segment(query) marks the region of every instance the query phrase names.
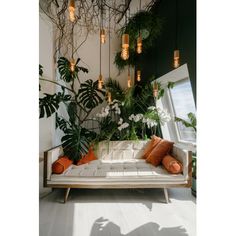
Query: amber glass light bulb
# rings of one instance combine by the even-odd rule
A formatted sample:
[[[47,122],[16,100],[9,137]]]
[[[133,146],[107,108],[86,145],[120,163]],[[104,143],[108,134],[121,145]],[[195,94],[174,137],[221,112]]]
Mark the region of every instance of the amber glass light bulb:
[[[122,37],[122,48],[129,48],[129,34],[123,34]]]
[[[69,18],[71,22],[74,22],[75,20],[75,0],[70,0],[69,6],[68,10],[69,8]]]
[[[121,57],[123,60],[127,60],[129,57],[129,48],[122,48],[121,55]]]
[[[131,86],[131,77],[132,76],[128,75],[127,86],[129,89]]]
[[[103,45],[106,41],[105,29],[101,29],[100,32],[100,36],[101,42]]]
[[[175,50],[174,53],[174,63],[173,64],[174,68],[178,68],[180,65],[180,54],[179,50]]]
[[[103,85],[103,78],[101,74],[99,75],[98,84],[98,89],[102,89]]]
[[[108,97],[107,95],[108,101],[109,105],[112,101],[111,92],[108,92]]]
[[[142,53],[142,38],[140,35],[137,39],[137,52],[138,54]]]
[[[137,81],[141,81],[141,71],[139,70],[137,70]]]
[[[153,87],[153,96],[156,97],[158,96],[158,85],[156,81],[155,80]]]
[[[70,62],[70,69],[73,73],[75,69],[75,60],[72,58]]]

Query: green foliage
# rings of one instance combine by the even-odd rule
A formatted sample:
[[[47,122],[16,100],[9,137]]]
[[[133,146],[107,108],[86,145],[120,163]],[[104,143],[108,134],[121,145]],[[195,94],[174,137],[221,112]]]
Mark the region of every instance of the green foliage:
[[[77,110],[77,105],[75,101],[71,101],[68,105],[67,110],[69,117],[69,119],[72,124],[76,123],[77,115],[76,117],[77,113],[78,109]]]
[[[41,79],[58,85],[62,91],[51,95],[44,93],[44,97],[39,99],[40,118],[44,117],[48,117],[55,113],[56,113],[56,126],[64,132],[64,135],[61,140],[63,149],[65,154],[75,161],[81,158],[82,155],[86,154],[90,145],[96,138],[97,134],[91,130],[84,128],[83,125],[93,108],[102,103],[105,92],[98,89],[98,81],[93,82],[92,80],[88,80],[81,84],[78,78],[78,72],[88,73],[87,69],[78,65],[80,59],[78,58],[76,62],[74,71],[72,73],[69,60],[64,57],[58,59],[58,70],[60,74],[60,77],[67,85],[62,85],[58,82],[40,78]],[[68,120],[63,117],[59,117],[56,112],[58,110],[60,103],[64,103],[67,106]],[[74,84],[77,80],[80,85],[80,89],[76,90],[74,88]],[[39,69],[39,74],[42,75],[42,67],[40,64]],[[78,115],[78,111],[80,111],[80,116]],[[67,95],[65,89],[69,93]]]
[[[121,29],[121,34],[126,33],[130,34],[129,35],[130,41],[130,48],[135,50],[137,37],[139,36],[139,32],[140,30],[141,34],[143,42],[143,49],[146,50],[146,49],[151,47],[153,44],[156,38],[160,35],[162,27],[162,21],[158,15],[153,13],[150,11],[139,11],[139,12],[134,15],[134,16],[130,18],[128,24]]]
[[[92,109],[103,102],[103,97],[105,94],[106,93],[102,90],[98,89],[98,81],[93,82],[91,79],[90,79],[81,84],[81,86],[79,90],[79,97],[80,101],[84,106],[85,108]]]
[[[105,86],[106,88],[111,94],[112,99],[115,100],[115,99],[120,101],[124,99],[125,94],[118,81],[114,80],[111,78],[110,78],[106,81]]]
[[[99,122],[100,128],[99,138],[97,139],[102,140],[111,140],[113,136],[113,138],[114,140],[116,136],[117,137],[115,134],[117,130],[117,123],[113,121],[111,117],[110,116],[106,116],[108,117],[105,117]]]
[[[167,88],[168,87],[170,89],[172,89],[174,87],[175,83],[173,82],[168,82]]]
[[[42,98],[39,98],[39,104],[40,114],[40,118],[42,118],[46,115],[48,117],[49,117],[56,112],[59,107],[59,103],[63,101],[64,102],[70,101],[71,97],[71,95],[66,95],[63,93],[59,92],[59,93],[51,95],[46,93],[43,94],[46,95]]]
[[[39,77],[40,79],[43,75],[43,67],[40,63],[39,65]],[[39,83],[39,91],[41,91],[41,86]]]
[[[123,60],[120,55],[122,55],[120,51],[116,54],[114,62],[120,72],[121,71],[126,67],[124,66],[130,65],[134,66],[138,64],[139,58],[142,57],[142,54],[137,54],[136,51],[136,42],[140,31],[142,38],[142,42],[143,52],[147,51],[147,50],[153,46],[156,41],[156,40],[161,33],[162,27],[162,21],[157,14],[153,13],[150,11],[140,11],[137,13],[132,17],[130,19],[127,25],[124,26],[120,31],[120,36],[124,33],[128,33],[129,35],[129,59],[127,60]]]
[[[58,69],[61,77],[60,78],[66,82],[68,83],[73,81],[74,79],[78,78],[78,72],[83,71],[81,72],[88,73],[88,69],[83,67],[78,66],[78,64],[80,60],[80,58],[78,58],[75,64],[75,68],[73,72],[71,71],[70,66],[70,62],[67,58],[63,57],[60,57],[58,61]]]
[[[40,63],[39,65],[39,75],[42,76],[43,76],[43,67]]]
[[[80,159],[84,154],[88,152],[89,145],[91,140],[90,139],[89,137],[90,133],[87,129],[83,128],[80,126],[74,126],[74,127],[66,129],[65,131],[65,135],[62,137],[61,142],[62,140],[62,145],[64,152],[64,154],[70,157],[71,159],[76,160]]]
[[[187,114],[189,119],[189,121],[183,119],[178,117],[175,117],[175,121],[177,122],[181,122],[185,127],[189,127],[194,129],[195,133],[197,129],[196,128],[196,118],[195,114],[190,112],[190,113]]]
[[[129,58],[127,60],[123,60],[121,57],[121,51],[118,51],[115,56],[114,63],[117,67],[118,70],[121,71],[125,68],[125,66],[129,65],[133,66],[138,64],[138,60],[140,55],[137,54],[135,50],[136,49],[129,49]]]
[[[192,178],[193,176],[196,180],[197,176],[197,162],[196,155],[197,154],[193,153],[192,160]]]

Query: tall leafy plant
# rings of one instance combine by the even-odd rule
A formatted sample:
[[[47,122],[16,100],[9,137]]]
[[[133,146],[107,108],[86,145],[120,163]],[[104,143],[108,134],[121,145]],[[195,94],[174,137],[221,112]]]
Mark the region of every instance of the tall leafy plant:
[[[57,63],[60,80],[60,82],[52,81],[44,78],[43,73],[42,66],[39,67],[40,80],[49,82],[55,84],[61,88],[61,92],[57,92],[53,94],[44,93],[43,97],[39,99],[39,108],[40,118],[49,117],[56,113],[56,127],[60,129],[65,133],[61,140],[63,149],[65,154],[75,161],[81,158],[81,156],[86,154],[91,143],[96,137],[96,133],[93,131],[85,128],[85,124],[94,108],[103,102],[105,91],[98,89],[97,82],[90,79],[82,83],[80,81],[79,76],[79,72],[88,73],[88,69],[79,65],[80,58],[77,58],[73,72],[70,67],[70,63],[68,59],[64,57],[60,57]],[[67,107],[68,118],[58,116],[58,110],[61,104],[63,104]],[[75,88],[79,86],[79,90]]]

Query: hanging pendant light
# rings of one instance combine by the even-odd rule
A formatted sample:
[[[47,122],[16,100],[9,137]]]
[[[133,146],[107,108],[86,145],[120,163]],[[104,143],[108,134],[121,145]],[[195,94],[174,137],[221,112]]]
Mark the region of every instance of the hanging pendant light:
[[[70,68],[71,72],[74,72],[75,68],[75,60],[72,58],[70,62]]]
[[[153,85],[153,96],[156,98],[158,95],[158,85],[156,81],[155,81]]]
[[[122,47],[121,57],[123,60],[127,60],[129,57],[129,49],[123,48]]]
[[[98,89],[102,90],[101,89],[103,88],[103,78],[101,74],[100,73],[98,80]]]
[[[105,29],[101,29],[100,32],[100,39],[102,44],[104,44],[106,41]]]
[[[178,68],[180,65],[180,59],[179,61],[180,57],[180,53],[179,50],[174,50],[174,66],[173,64],[174,68]]]
[[[71,22],[74,22],[75,20],[75,0],[70,0],[69,6],[68,10],[69,8],[69,18]]]
[[[98,89],[100,89],[100,91],[103,87],[103,77],[101,71],[101,63],[102,59],[101,54],[101,48],[102,40],[101,36],[102,26],[102,11],[103,7],[102,2],[101,0],[101,6],[100,10],[101,8],[100,17],[100,35],[99,50],[99,72],[100,70],[98,81]]]
[[[108,92],[107,94],[108,104],[111,104],[112,101],[111,92]]]
[[[141,81],[141,70],[137,70],[137,81]]]
[[[140,33],[139,36],[137,39],[137,53],[140,54],[142,53],[142,37]]]
[[[176,0],[176,19],[175,24],[176,22],[175,29],[175,47],[173,59],[173,66],[175,69],[179,67],[180,65],[180,52],[177,46],[178,38],[178,0]]]
[[[101,0],[101,17],[100,21],[101,19],[100,30],[100,40],[102,44],[104,44],[106,40],[105,30],[103,26],[103,12],[104,8],[103,4],[103,0]]]
[[[129,89],[131,87],[131,83],[132,83],[131,79],[130,70],[130,65],[128,68],[128,73],[127,86]]]
[[[122,46],[121,57],[123,60],[127,60],[129,57],[129,34],[125,33],[122,36]],[[125,12],[125,25],[127,25],[127,16]]]
[[[140,30],[140,25],[139,28],[139,35],[137,39],[137,50],[136,50],[138,54],[141,54],[142,52],[142,36]],[[139,7],[139,11],[141,11],[141,0],[140,0]]]
[[[129,57],[129,34],[123,34],[122,37],[122,46],[121,57],[123,60],[127,60]]]

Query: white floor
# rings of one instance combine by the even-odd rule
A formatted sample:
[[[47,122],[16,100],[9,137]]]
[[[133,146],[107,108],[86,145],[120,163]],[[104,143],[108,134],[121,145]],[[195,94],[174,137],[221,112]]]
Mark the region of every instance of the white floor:
[[[59,189],[52,192],[44,190],[41,185],[40,190],[40,200],[39,204],[40,236],[133,236],[196,236],[196,200],[191,194],[190,189],[169,189],[170,204],[165,204],[164,194],[162,189],[118,190],[98,190],[72,189],[69,196],[68,202],[65,204],[62,203],[64,194],[64,190]]]

